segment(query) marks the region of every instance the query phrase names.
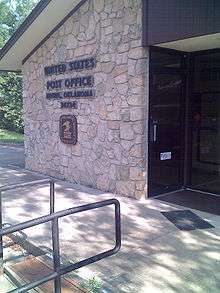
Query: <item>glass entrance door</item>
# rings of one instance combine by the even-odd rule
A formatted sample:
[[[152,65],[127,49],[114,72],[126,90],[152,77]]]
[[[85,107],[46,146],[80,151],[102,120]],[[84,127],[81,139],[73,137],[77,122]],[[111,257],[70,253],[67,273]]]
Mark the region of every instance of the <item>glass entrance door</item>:
[[[191,181],[191,186],[192,188],[220,194],[220,52],[215,50],[216,51],[202,52],[196,53],[194,57],[194,81],[192,97],[192,158]]]
[[[220,194],[220,49],[216,50],[204,51],[187,54],[171,50],[151,48],[150,57],[150,97],[149,130],[149,154],[148,158],[149,190],[149,196],[153,196],[172,191],[177,190],[184,186],[199,190]],[[186,62],[189,66],[184,66]]]
[[[183,153],[183,127],[184,97],[183,93],[184,87],[184,75],[182,70],[183,62],[183,56],[179,53],[163,50],[163,52],[153,51],[151,53],[150,86],[150,108],[149,131],[149,195],[153,196],[172,191],[182,187]]]

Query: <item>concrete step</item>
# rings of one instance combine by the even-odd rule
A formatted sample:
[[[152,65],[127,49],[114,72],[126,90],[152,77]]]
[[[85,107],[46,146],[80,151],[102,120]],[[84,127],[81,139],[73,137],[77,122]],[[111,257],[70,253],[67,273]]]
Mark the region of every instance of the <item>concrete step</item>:
[[[28,283],[35,281],[52,273],[52,269],[45,263],[42,262],[42,260],[35,257],[27,257],[24,261],[13,264],[6,266],[4,270],[6,275],[18,286],[21,286]],[[68,278],[62,278],[62,293],[88,293],[88,291],[84,289],[80,288],[80,286],[75,281]],[[54,292],[54,288],[53,281],[51,281],[42,285],[35,289],[28,292],[49,293]]]
[[[0,293],[5,293],[10,291],[14,289],[16,289],[16,288],[12,283],[7,277],[8,276],[3,275],[1,276],[0,277]]]
[[[24,237],[19,231],[18,235],[13,234],[6,237],[4,237],[4,276],[4,280],[6,279],[11,281],[10,285],[13,284],[18,288],[24,285],[40,279],[52,273],[53,262],[52,259],[52,251],[48,250],[43,250],[38,248],[30,242],[29,242],[27,237]],[[78,278],[77,281],[66,277],[62,279],[62,293],[88,293],[88,291],[84,289],[80,288]],[[47,283],[42,285],[35,289],[28,291],[31,293],[53,293],[54,289],[53,280]],[[5,288],[1,293],[9,292],[11,289],[6,280],[5,283],[0,282],[0,287],[2,290],[3,284],[5,287],[9,286],[9,290]],[[62,258],[60,263],[63,263]]]

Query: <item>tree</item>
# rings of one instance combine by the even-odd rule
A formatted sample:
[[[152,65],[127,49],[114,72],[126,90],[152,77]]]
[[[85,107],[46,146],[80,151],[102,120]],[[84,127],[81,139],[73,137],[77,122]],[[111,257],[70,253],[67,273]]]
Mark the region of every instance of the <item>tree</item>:
[[[11,73],[0,76],[0,99],[1,127],[5,129],[12,130],[18,132],[23,132],[23,123],[22,110],[23,106],[22,99],[22,79],[20,75],[15,73]]]
[[[4,73],[0,75],[0,126],[6,129],[22,132],[23,130],[22,107],[22,79],[20,74],[12,73]],[[30,12],[38,1],[36,0],[0,0],[0,48],[2,48],[7,41]]]

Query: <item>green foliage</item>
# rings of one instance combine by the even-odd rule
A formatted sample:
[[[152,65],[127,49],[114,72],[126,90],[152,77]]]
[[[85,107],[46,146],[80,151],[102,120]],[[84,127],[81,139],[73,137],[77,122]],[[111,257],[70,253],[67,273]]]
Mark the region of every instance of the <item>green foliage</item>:
[[[0,143],[23,143],[24,139],[23,135],[16,132],[6,130],[2,129],[0,129]]]
[[[102,287],[102,282],[99,280],[94,276],[94,277],[85,282],[81,284],[81,287],[86,289],[90,291],[89,292],[95,293],[99,293],[102,291],[100,291]]]
[[[0,76],[0,118],[1,116],[0,123],[0,127],[5,129],[12,130],[19,132],[23,132],[23,124],[22,109],[23,105],[22,100],[22,83],[21,76],[15,73],[11,73],[6,75]]]
[[[35,0],[0,0],[0,48],[4,45],[7,40],[14,32],[33,8],[36,4],[39,1]]]
[[[6,73],[0,75],[0,127],[4,127],[6,129],[22,132],[23,130],[22,107],[22,80],[19,74],[12,73],[4,74]],[[6,42],[11,36],[24,19],[31,11],[38,1],[36,0],[0,0],[0,48],[3,47]]]

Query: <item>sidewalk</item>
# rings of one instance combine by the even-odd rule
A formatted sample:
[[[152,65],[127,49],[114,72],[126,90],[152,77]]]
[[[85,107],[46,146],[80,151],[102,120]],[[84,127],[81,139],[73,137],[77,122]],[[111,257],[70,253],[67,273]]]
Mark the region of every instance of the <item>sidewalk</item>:
[[[220,217],[197,211],[193,212],[210,222],[216,229],[198,230],[184,232],[179,230],[161,214],[161,212],[185,208],[163,203],[158,200],[148,200],[138,201],[120,197],[122,217],[122,249],[117,255],[81,269],[77,272],[84,278],[99,277],[102,281],[105,292],[132,292],[167,293],[176,292],[181,293],[200,292],[220,292]],[[108,207],[95,212],[91,211],[79,215],[69,216],[59,221],[60,228],[61,252],[62,257],[76,261],[113,247],[114,216],[113,209]],[[35,188],[25,188],[3,193],[3,216],[4,222],[15,223],[32,219],[48,213],[49,209],[49,187],[45,185]],[[56,187],[56,211],[71,207],[114,197],[114,195],[100,192],[96,190],[58,180]],[[5,168],[0,168],[0,185],[38,179],[43,177],[18,169]],[[50,226],[45,224],[25,231],[31,241],[37,246],[51,248]]]

